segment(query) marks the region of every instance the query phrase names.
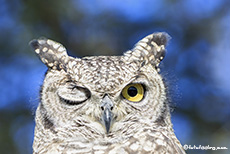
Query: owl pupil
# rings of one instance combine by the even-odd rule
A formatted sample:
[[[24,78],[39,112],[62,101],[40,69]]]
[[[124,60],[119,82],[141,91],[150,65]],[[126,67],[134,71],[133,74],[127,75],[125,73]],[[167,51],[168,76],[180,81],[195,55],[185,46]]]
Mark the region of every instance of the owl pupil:
[[[128,90],[128,95],[132,97],[136,96],[138,92],[136,88],[132,86],[133,87],[129,87]]]

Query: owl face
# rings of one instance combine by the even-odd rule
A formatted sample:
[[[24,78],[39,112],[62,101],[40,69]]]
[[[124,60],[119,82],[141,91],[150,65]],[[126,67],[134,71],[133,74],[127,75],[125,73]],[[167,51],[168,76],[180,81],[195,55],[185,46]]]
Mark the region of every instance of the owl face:
[[[75,58],[68,56],[64,47],[59,43],[46,39],[33,40],[31,44],[37,54],[43,63],[47,65],[48,69],[41,92],[41,97],[40,110],[44,120],[49,120],[50,128],[57,130],[63,128],[65,128],[71,131],[80,130],[84,134],[83,128],[87,127],[92,133],[91,138],[99,136],[111,136],[115,133],[120,132],[120,134],[129,132],[130,134],[137,130],[131,128],[142,127],[142,121],[148,121],[151,123],[162,117],[165,107],[166,96],[164,84],[160,75],[158,66],[161,60],[163,60],[165,53],[165,46],[169,37],[166,33],[154,33],[140,40],[133,49],[120,56],[106,56]],[[44,126],[48,123],[44,122]]]

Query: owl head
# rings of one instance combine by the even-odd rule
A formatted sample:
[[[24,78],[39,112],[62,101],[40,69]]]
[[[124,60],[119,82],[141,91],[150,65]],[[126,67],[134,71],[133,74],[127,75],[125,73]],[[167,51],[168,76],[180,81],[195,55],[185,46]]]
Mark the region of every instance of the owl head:
[[[74,134],[76,131],[86,137],[87,131],[91,133],[90,138],[101,136],[110,136],[118,132],[122,135],[134,132],[136,127],[146,127],[161,121],[162,124],[167,124],[168,113],[168,107],[166,99],[166,89],[162,78],[159,72],[159,64],[164,58],[166,50],[165,48],[170,36],[165,33],[154,33],[143,38],[130,50],[119,56],[92,56],[80,58],[75,58],[68,55],[63,45],[49,39],[44,38],[36,40],[32,40],[30,43],[35,52],[43,63],[47,66],[48,70],[45,76],[44,82],[41,89],[41,101],[37,110],[36,115],[37,125],[45,129],[56,132],[63,129],[69,130],[69,133]]]

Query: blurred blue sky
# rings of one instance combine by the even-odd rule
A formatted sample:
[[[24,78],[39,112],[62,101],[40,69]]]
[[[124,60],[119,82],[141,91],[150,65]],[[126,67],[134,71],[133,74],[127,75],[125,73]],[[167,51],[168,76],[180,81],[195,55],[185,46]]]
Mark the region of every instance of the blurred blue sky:
[[[110,35],[103,31],[104,25],[108,24],[106,18],[97,22],[99,16],[103,14],[109,14],[112,19],[126,21],[131,30],[133,25],[139,24],[142,29],[130,35],[127,46],[131,47],[137,41],[147,35],[155,31],[167,31],[172,37],[168,47],[168,52],[162,64],[162,73],[168,80],[172,96],[174,111],[172,115],[172,120],[174,124],[175,132],[182,144],[188,143],[192,143],[191,139],[196,131],[198,127],[194,125],[193,119],[184,113],[197,111],[202,120],[223,123],[223,130],[227,133],[220,143],[230,143],[230,134],[228,129],[230,129],[230,67],[230,3],[226,0],[179,0],[175,1],[165,0],[160,1],[154,0],[118,0],[114,1],[100,0],[70,0],[69,2],[77,10],[84,14],[84,18],[78,24],[78,29],[67,19],[60,17],[60,26],[70,38],[84,39],[77,36],[81,29],[79,25],[87,24],[87,34],[91,35],[100,33],[101,36]],[[46,68],[34,55],[28,44],[33,34],[29,31],[31,28],[23,22],[22,14],[25,13],[24,1],[20,0],[14,0],[9,3],[5,0],[0,0],[0,82],[0,112],[5,111],[14,111],[18,109],[25,109],[31,111],[31,118],[33,115],[39,99],[39,91],[44,75]],[[33,134],[34,122],[29,120],[27,116],[20,116],[15,119],[11,128],[11,134],[20,153],[31,150]],[[45,36],[49,37],[49,28],[40,26],[42,30],[37,30],[36,35]],[[190,34],[186,34],[190,26],[198,24],[202,23],[200,32],[195,27]],[[214,133],[210,136],[209,141],[200,140],[201,142],[215,144],[212,138],[218,136]],[[185,42],[192,34],[200,36],[192,42]],[[26,150],[22,148],[25,144],[20,141],[21,136],[26,135]],[[152,26],[152,22],[160,24],[156,27]],[[217,14],[221,9],[225,9],[222,14]],[[117,31],[121,31],[122,27],[116,27]],[[20,125],[21,121],[25,121],[24,125]],[[228,9],[222,8],[228,4]],[[112,47],[117,45],[110,42]],[[0,127],[4,125],[0,120]],[[10,10],[14,4],[14,10]],[[123,51],[116,51],[119,53],[125,52]],[[215,19],[215,23],[210,21]],[[187,44],[186,48],[182,45]],[[6,43],[8,47],[4,46]]]

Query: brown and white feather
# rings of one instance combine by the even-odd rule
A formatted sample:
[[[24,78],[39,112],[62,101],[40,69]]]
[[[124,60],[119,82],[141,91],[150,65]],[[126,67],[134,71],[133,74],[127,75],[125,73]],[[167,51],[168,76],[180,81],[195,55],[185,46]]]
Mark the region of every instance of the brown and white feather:
[[[41,90],[41,100],[37,109],[35,119],[36,123],[33,147],[33,154],[39,154],[51,153],[58,154],[83,154],[87,153],[94,154],[153,154],[172,153],[183,154],[185,153],[180,143],[176,137],[172,126],[169,105],[167,101],[167,90],[163,79],[159,72],[159,63],[163,60],[166,50],[166,45],[170,37],[165,33],[154,33],[139,41],[132,50],[128,51],[121,56],[95,56],[80,58],[75,58],[67,55],[66,49],[60,44],[49,39],[40,39],[31,41],[31,45],[41,60],[48,68]],[[122,91],[128,84],[137,83],[144,85],[145,94],[142,100],[138,102],[133,102],[122,97]],[[111,127],[107,128],[101,117],[103,117],[104,109],[101,104],[106,99],[112,104],[111,113]]]

